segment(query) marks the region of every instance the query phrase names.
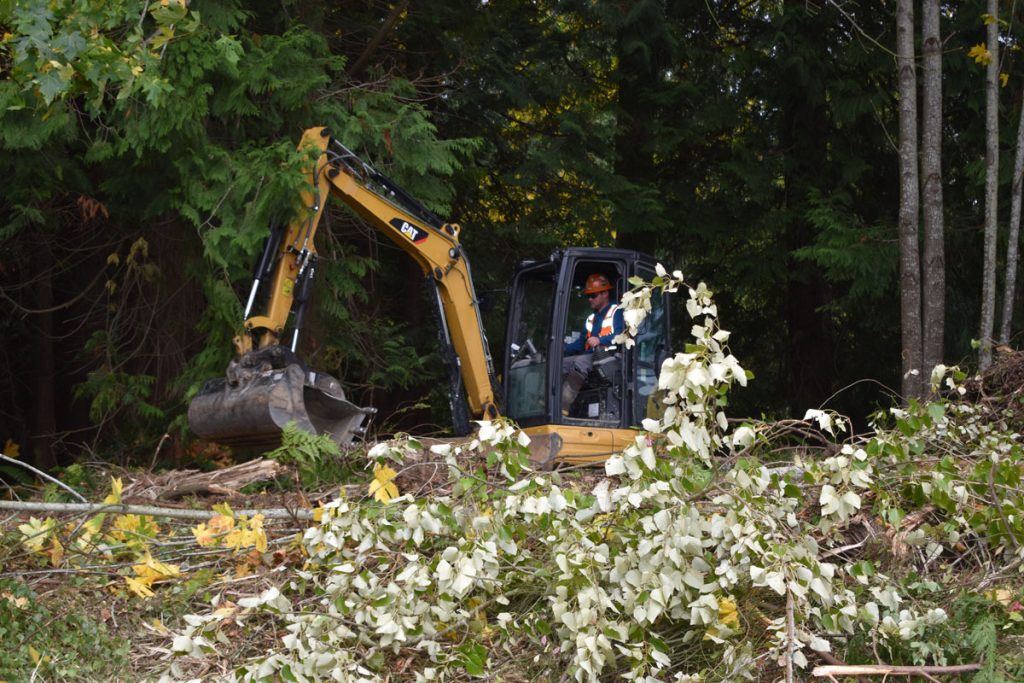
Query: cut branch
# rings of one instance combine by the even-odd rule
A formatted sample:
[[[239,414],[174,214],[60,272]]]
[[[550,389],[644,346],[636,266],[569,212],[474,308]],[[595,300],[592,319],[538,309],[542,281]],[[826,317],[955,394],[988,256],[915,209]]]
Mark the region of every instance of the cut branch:
[[[86,499],[79,493],[68,485],[38,469],[19,460],[0,454],[0,461],[4,461],[29,470],[38,476],[53,483],[66,491],[81,501],[86,503]]]
[[[79,514],[91,514],[106,513],[129,514],[183,519],[206,520],[222,514],[212,510],[184,509],[142,505],[73,503],[53,503],[18,501],[0,501],[0,510],[9,510],[17,512],[40,512],[56,514],[68,513]],[[288,519],[309,520],[313,519],[313,510],[308,508],[288,509],[284,508],[265,509],[234,510],[235,515],[243,515],[250,517],[259,514],[268,519]]]
[[[825,665],[815,667],[812,671],[812,676],[820,678],[832,678],[838,676],[915,676],[930,677],[934,675],[960,674],[978,671],[983,667],[981,663],[943,666],[900,666],[883,664],[879,665]]]

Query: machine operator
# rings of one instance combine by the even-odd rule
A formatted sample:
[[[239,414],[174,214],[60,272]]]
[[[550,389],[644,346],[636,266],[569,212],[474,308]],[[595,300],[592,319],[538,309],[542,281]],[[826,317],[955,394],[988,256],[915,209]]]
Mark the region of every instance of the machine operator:
[[[587,297],[593,312],[586,318],[582,330],[583,334],[564,346],[562,368],[563,383],[562,388],[562,414],[567,415],[572,404],[585,382],[587,376],[593,365],[595,349],[612,347],[614,338],[624,330],[623,311],[610,301],[613,286],[605,276],[600,274],[591,274],[586,280],[583,292]]]

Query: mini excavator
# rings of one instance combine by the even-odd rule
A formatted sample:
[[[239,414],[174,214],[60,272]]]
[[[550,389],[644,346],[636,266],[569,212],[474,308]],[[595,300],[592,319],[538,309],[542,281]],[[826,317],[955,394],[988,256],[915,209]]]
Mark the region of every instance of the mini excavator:
[[[619,301],[633,276],[650,281],[655,275],[655,260],[636,251],[606,248],[560,248],[545,259],[520,262],[515,272],[510,291],[502,383],[498,379],[486,338],[468,260],[460,242],[460,226],[444,221],[333,137],[326,127],[307,129],[298,147],[311,156],[301,200],[306,210],[283,226],[272,228],[257,262],[243,317],[243,328],[235,340],[237,355],[222,376],[208,381],[189,405],[188,418],[193,432],[203,438],[234,447],[273,447],[289,422],[309,433],[327,435],[343,447],[364,436],[375,409],[350,402],[336,377],[308,368],[296,354],[318,264],[315,237],[327,199],[334,196],[413,258],[422,270],[438,315],[440,355],[445,362],[455,434],[469,434],[472,420],[489,420],[505,414],[531,436],[532,458],[550,465],[599,463],[631,441],[641,420],[657,412],[655,396],[660,365],[671,353],[668,296],[657,293],[632,348],[602,348],[595,352],[593,367],[570,405],[562,405],[563,348],[579,334],[589,309],[581,292],[588,277],[602,274],[613,286],[612,300]]]

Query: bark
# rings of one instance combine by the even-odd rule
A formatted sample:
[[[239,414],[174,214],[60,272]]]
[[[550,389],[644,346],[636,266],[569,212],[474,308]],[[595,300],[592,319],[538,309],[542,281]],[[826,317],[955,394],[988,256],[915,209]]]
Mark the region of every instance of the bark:
[[[922,0],[922,46],[923,62],[921,159],[923,226],[923,265],[922,276],[923,322],[922,326],[923,348],[922,388],[924,389],[932,368],[944,361],[945,265],[943,199],[941,157],[942,127],[942,63],[940,27],[940,0]]]
[[[980,343],[979,365],[982,371],[991,365],[996,290],[997,222],[997,192],[999,157],[998,140],[998,22],[998,0],[987,0],[987,11],[990,18],[987,28],[987,47],[990,54],[990,60],[986,69],[986,163],[983,282],[980,331],[979,337]]]
[[[899,106],[899,163],[900,185],[899,230],[902,380],[902,393],[905,400],[921,396],[922,380],[923,362],[919,241],[919,187],[917,134],[916,78],[914,60],[914,21],[912,0],[897,0],[897,59]]]
[[[409,0],[401,0],[392,8],[384,22],[356,61],[349,67],[347,76],[352,79],[359,78],[374,56],[384,39],[391,32],[398,21],[406,11],[409,4]]]
[[[185,471],[173,471],[160,475],[151,484],[157,500],[172,500],[186,495],[211,493],[229,496],[238,496],[241,488],[251,483],[271,480],[285,472],[286,468],[275,460],[257,459],[222,469],[209,472]]]
[[[1021,215],[1022,193],[1022,177],[1024,177],[1024,101],[1022,107],[1018,128],[1013,176],[1012,181],[1011,208],[1008,239],[1002,315],[998,341],[1002,344],[1007,344],[1010,338],[1015,294],[1016,273],[1019,259],[1019,234]]]

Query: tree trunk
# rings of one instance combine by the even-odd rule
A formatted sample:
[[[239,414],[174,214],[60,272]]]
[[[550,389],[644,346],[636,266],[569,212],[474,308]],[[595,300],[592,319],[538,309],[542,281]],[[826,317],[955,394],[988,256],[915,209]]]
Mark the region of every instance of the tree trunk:
[[[1018,128],[1011,196],[1011,207],[1006,262],[1006,267],[1001,325],[998,339],[1000,343],[1007,344],[1010,339],[1015,293],[1016,272],[1019,259],[1019,234],[1021,215],[1022,193],[1022,177],[1024,177],[1024,101],[1022,107]]]
[[[897,60],[899,103],[899,151],[900,194],[899,225],[900,275],[902,382],[902,393],[905,400],[919,397],[922,392],[922,337],[919,238],[919,186],[917,136],[916,79],[914,60],[914,31],[913,0],[897,0]]]
[[[54,448],[57,426],[55,410],[55,381],[53,291],[53,257],[49,241],[42,237],[34,259],[34,307],[38,312],[34,317],[34,342],[32,346],[32,414],[30,440],[34,463],[42,470],[52,470],[57,464]]]
[[[942,49],[940,33],[940,0],[922,0],[922,46],[923,62],[921,164],[924,244],[923,249],[923,322],[922,326],[923,348],[922,389],[930,374],[930,370],[943,362],[944,349],[945,276],[943,196],[941,159],[942,127]]]
[[[995,305],[997,240],[997,192],[999,159],[998,138],[998,11],[998,0],[987,0],[987,12],[990,18],[987,27],[987,46],[990,58],[986,70],[986,154],[985,211],[983,284],[981,314],[979,367],[984,371],[991,363]]]

